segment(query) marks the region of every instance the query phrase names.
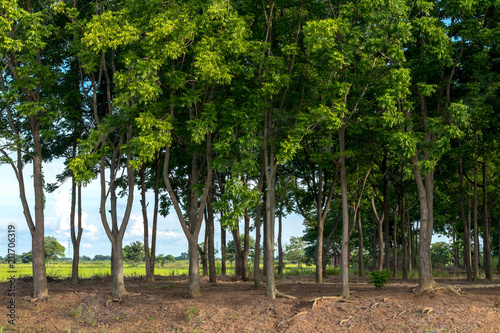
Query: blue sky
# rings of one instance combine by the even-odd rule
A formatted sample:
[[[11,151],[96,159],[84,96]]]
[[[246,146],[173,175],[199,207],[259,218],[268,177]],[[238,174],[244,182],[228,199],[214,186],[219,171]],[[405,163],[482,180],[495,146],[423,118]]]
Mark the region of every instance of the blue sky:
[[[31,250],[31,237],[24,217],[19,194],[19,186],[12,168],[8,165],[0,165],[0,181],[1,185],[0,198],[0,230],[4,230],[3,237],[7,237],[7,227],[11,224],[15,225],[17,230],[16,253],[20,254]],[[93,258],[96,254],[110,255],[111,247],[103,228],[99,213],[100,189],[98,179],[82,190],[83,232],[80,254]],[[68,248],[68,244],[70,237],[69,223],[71,186],[69,181],[53,193],[46,193],[45,218],[45,235],[56,237],[61,244],[66,247],[66,256],[73,255]],[[157,246],[157,254],[170,254],[177,256],[183,252],[187,252],[187,242],[176,215],[172,214],[165,218],[160,217],[158,223]],[[139,198],[139,193],[136,189],[134,196],[134,204],[129,224],[124,237],[124,246],[138,240],[143,242],[143,221]],[[291,215],[283,219],[283,238],[284,244],[292,236],[302,236],[303,232],[302,218],[297,215]],[[56,175],[62,171],[64,167],[62,161],[58,160],[43,166],[46,183],[55,182]],[[31,209],[34,207],[32,177],[32,165],[30,164],[25,167],[26,190]],[[220,248],[220,227],[216,223],[215,230],[216,247]],[[7,251],[6,242],[2,241],[0,245],[0,255],[4,257]],[[204,239],[203,229],[199,236],[200,242]],[[228,241],[233,238],[228,232],[226,236]],[[153,213],[149,212],[150,226]],[[120,202],[119,206],[124,207],[125,202]],[[152,195],[149,195],[150,200],[152,203]]]

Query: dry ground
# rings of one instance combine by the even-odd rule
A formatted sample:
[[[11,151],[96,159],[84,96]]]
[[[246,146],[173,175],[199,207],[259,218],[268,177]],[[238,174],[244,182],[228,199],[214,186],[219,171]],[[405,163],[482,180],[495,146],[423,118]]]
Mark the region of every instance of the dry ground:
[[[128,297],[119,302],[107,302],[111,296],[110,280],[85,280],[79,285],[73,285],[68,281],[50,282],[49,287],[50,297],[46,302],[32,303],[21,299],[33,290],[30,282],[17,281],[16,326],[7,324],[7,283],[2,283],[0,301],[1,307],[0,328],[5,332],[232,332],[336,332],[340,331],[357,332],[500,332],[500,277],[496,276],[493,281],[473,284],[460,280],[437,281],[452,284],[463,291],[463,296],[456,296],[444,290],[422,295],[412,294],[411,289],[416,286],[417,281],[392,280],[385,290],[376,290],[364,280],[353,278],[351,285],[351,303],[328,299],[319,300],[314,304],[309,300],[323,296],[336,296],[340,294],[340,281],[338,277],[328,277],[323,285],[314,284],[313,277],[296,277],[284,278],[276,282],[278,290],[298,298],[269,300],[264,293],[264,289],[254,290],[251,283],[237,282],[225,279],[216,284],[202,283],[202,296],[195,299],[186,298],[187,277],[170,278],[162,277],[151,283],[132,278],[126,280],[127,291],[141,295]]]

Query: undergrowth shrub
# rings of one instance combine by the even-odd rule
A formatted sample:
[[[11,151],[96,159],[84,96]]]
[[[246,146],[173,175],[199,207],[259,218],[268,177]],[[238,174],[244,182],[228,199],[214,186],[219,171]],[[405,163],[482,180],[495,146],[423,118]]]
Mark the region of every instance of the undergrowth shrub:
[[[367,283],[372,284],[373,284],[376,289],[385,289],[385,284],[390,280],[391,272],[389,269],[385,269],[382,271],[374,271],[370,272],[371,277],[369,282]]]

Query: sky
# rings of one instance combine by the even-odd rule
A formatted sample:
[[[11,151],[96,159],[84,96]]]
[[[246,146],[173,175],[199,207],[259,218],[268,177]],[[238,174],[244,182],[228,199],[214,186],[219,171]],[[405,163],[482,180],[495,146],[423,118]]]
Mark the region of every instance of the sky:
[[[31,238],[24,215],[19,194],[19,185],[11,165],[0,165],[0,229],[6,240],[9,225],[16,226],[16,254],[21,254],[31,250]],[[100,190],[98,178],[82,190],[82,226],[84,230],[81,242],[80,254],[93,258],[96,254],[111,255],[111,245],[105,233],[99,214]],[[70,219],[71,185],[69,181],[52,193],[46,193],[45,216],[45,235],[55,237],[66,249],[66,257],[72,257],[72,252],[70,238]],[[179,222],[175,214],[171,214],[165,218],[160,216],[158,221],[157,242],[157,254],[178,256],[183,252],[188,252],[188,244]],[[134,196],[134,203],[129,223],[124,237],[123,246],[127,245],[135,241],[143,241],[143,219],[140,204],[140,193],[136,190]],[[287,243],[291,236],[302,236],[304,228],[302,224],[303,218],[297,215],[291,215],[283,219],[283,243]],[[56,175],[64,169],[63,160],[57,160],[43,166],[46,184],[56,182]],[[32,216],[34,215],[34,201],[32,177],[32,164],[25,166],[25,185]],[[216,220],[215,231],[215,247],[220,250],[220,229]],[[4,257],[7,252],[7,241],[0,241],[0,256]],[[149,193],[150,208],[153,204],[153,194]],[[152,222],[152,208],[148,214],[150,226]],[[200,242],[204,239],[203,226],[199,238]],[[125,201],[120,201],[119,210],[125,206]],[[227,241],[232,240],[230,233],[226,233]]]

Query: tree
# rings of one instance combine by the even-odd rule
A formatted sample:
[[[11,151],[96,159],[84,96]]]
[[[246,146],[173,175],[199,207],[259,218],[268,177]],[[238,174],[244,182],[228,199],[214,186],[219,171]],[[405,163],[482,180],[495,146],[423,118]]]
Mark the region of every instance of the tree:
[[[289,243],[285,244],[285,253],[284,257],[285,259],[290,261],[297,262],[299,268],[301,262],[304,262],[305,258],[305,250],[306,244],[301,237],[292,236],[289,240]]]
[[[45,239],[44,253],[46,264],[47,262],[47,268],[49,265],[49,261],[54,259],[58,257],[64,257],[65,253],[65,247],[60,244],[56,239],[55,237],[50,236],[46,236]]]
[[[126,245],[123,249],[123,259],[129,261],[131,261],[137,263],[144,261],[145,258],[144,254],[143,245],[140,241],[136,241],[128,245]]]
[[[44,143],[50,140],[59,122],[58,101],[53,98],[57,83],[58,72],[63,66],[61,57],[51,55],[61,46],[56,21],[50,17],[51,10],[46,2],[33,3],[29,0],[22,3],[10,0],[3,0],[0,6],[2,13],[2,24],[0,28],[0,59],[2,66],[0,73],[1,107],[0,134],[1,141],[0,148],[0,163],[7,163],[12,167],[18,181],[23,211],[32,240],[33,266],[32,264],[34,297],[40,300],[46,298],[48,294],[44,253],[44,187],[42,163],[47,156],[47,145]],[[33,171],[34,209],[30,208],[26,193],[24,174],[24,167],[27,162],[32,163]],[[14,158],[10,157],[13,152]]]
[[[431,245],[430,254],[433,267],[439,270],[444,267],[452,263],[453,259],[453,255],[451,246],[444,242],[437,242],[432,244]]]

